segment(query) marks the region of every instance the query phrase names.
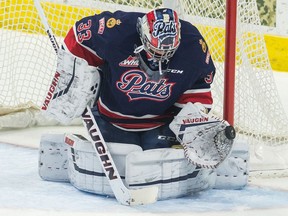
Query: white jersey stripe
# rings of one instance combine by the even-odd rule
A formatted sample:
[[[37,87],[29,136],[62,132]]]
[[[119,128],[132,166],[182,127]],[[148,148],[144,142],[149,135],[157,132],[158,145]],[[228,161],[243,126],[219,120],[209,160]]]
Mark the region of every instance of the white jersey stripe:
[[[204,93],[211,92],[211,89],[209,88],[205,89],[191,89],[184,92],[183,94],[187,94],[200,93]]]

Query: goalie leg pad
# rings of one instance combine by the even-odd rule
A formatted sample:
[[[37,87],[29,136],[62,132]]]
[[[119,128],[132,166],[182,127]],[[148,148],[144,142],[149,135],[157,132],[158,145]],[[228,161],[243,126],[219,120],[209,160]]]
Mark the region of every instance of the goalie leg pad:
[[[68,158],[67,151],[69,150],[69,146],[64,143],[64,134],[43,134],[41,138],[39,149],[39,158],[38,171],[41,178],[45,180],[52,181],[60,181],[69,182],[68,171]]]
[[[156,149],[144,151],[137,145],[117,143],[107,143],[112,156],[120,175],[126,182],[130,188],[140,188],[156,184],[159,188],[158,200],[180,197],[187,195],[193,192],[204,190],[212,186],[215,181],[215,175],[212,170],[204,169],[190,164],[183,156],[183,149],[172,149],[168,148],[162,149]],[[56,181],[68,181],[79,190],[103,195],[114,196],[113,192],[103,171],[99,160],[90,142],[83,137],[78,135],[56,135],[48,134],[42,136],[40,152],[43,150],[40,154],[39,171],[40,176],[45,180]],[[104,160],[103,163],[109,163]]]
[[[105,157],[101,157],[101,163],[100,163],[99,159],[90,141],[86,140],[83,136],[75,135],[66,135],[66,142],[70,144],[70,151],[68,151],[69,166],[68,171],[70,182],[73,186],[80,190],[97,194],[106,195],[113,197],[115,196],[106,177],[104,172],[103,172],[101,164],[102,163],[109,164],[109,162]],[[132,144],[116,143],[107,143],[107,145],[120,176],[123,180],[125,177],[125,168],[126,155],[134,151],[142,151],[141,147]]]
[[[84,136],[73,134],[44,134],[41,138],[39,154],[39,174],[42,179],[50,181],[57,181],[70,182],[75,187],[80,190],[97,194],[112,196],[115,196],[106,177],[102,169],[100,162],[90,141],[88,141]],[[134,151],[142,151],[141,147],[132,144],[116,143],[107,143],[115,164],[120,175],[124,180],[125,172],[126,155]],[[103,158],[103,163],[110,163]]]
[[[100,163],[93,148],[92,144],[83,137],[75,135],[67,135],[67,140],[71,146],[68,153],[69,165],[69,175],[70,183],[79,190],[104,195],[113,196],[113,192],[110,187],[109,183],[105,176]]]
[[[139,152],[132,152],[127,156],[126,167],[126,181],[130,188],[136,188],[154,185],[159,186],[159,191],[157,200],[162,200],[186,196],[192,193],[207,189],[213,186],[215,181],[215,174],[212,169],[203,169],[198,166],[190,164],[184,156],[184,151],[181,149],[166,148],[164,149],[156,149]]]
[[[204,169],[188,162],[184,155],[183,149],[164,148],[144,151],[137,145],[117,143],[107,143],[112,156],[120,175],[126,182],[129,188],[140,188],[153,185],[159,186],[158,200],[162,200],[167,199],[186,196],[192,193],[210,188],[221,189],[239,189],[245,186],[248,180],[248,145],[241,141],[237,140],[229,157],[216,169]],[[41,177],[46,180],[59,181],[69,181],[72,185],[80,190],[102,195],[115,196],[103,171],[99,160],[90,142],[81,136],[69,134],[70,135],[44,135],[41,142],[40,155],[40,161],[39,172]],[[48,138],[49,144],[44,148]],[[41,149],[46,151],[41,154]],[[104,164],[109,162],[103,160]]]
[[[218,189],[240,189],[246,186],[248,182],[249,164],[249,147],[247,141],[239,139],[234,140],[234,144],[232,149],[231,154],[224,162],[219,165],[215,171],[217,176],[216,178],[215,185],[213,188]]]

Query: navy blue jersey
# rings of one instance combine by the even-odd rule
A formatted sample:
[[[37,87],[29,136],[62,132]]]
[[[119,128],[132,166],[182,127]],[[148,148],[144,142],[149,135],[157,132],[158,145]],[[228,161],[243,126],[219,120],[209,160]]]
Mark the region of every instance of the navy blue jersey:
[[[98,110],[101,116],[116,126],[126,130],[145,130],[155,128],[171,121],[181,107],[188,102],[200,102],[210,110],[213,101],[210,88],[215,72],[215,68],[206,43],[197,28],[188,22],[181,20],[181,40],[179,48],[171,59],[165,66],[165,75],[158,80],[151,79],[140,65],[138,56],[134,53],[135,47],[140,46],[141,42],[136,27],[137,18],[143,16],[143,13],[117,11],[113,13],[109,12],[104,12],[98,15],[86,17],[77,22],[68,33],[64,41],[64,47],[73,54],[88,61],[88,64],[100,68],[102,72],[103,78],[99,100],[97,101]]]

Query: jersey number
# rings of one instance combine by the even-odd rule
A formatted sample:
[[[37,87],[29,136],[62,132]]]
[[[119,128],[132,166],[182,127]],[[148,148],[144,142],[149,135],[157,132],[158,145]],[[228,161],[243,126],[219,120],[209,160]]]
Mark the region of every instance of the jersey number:
[[[77,36],[79,43],[81,43],[85,40],[89,40],[91,38],[92,34],[91,29],[90,31],[91,24],[92,26],[92,22],[90,19],[86,22],[88,23],[80,23],[77,28],[78,33],[79,32]]]

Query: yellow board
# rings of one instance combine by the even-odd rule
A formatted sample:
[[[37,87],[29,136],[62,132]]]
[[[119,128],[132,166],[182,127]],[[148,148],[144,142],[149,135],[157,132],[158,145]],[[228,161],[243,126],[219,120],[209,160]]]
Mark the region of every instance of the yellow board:
[[[286,37],[282,37],[270,35],[266,35],[264,36],[268,52],[269,59],[273,70],[279,71],[288,72],[288,38]]]
[[[33,0],[7,0],[3,1],[0,1],[0,28],[21,31],[28,33],[38,33],[45,34],[40,18],[34,4]],[[83,17],[95,14],[96,13],[100,13],[100,10],[88,8],[80,7],[75,7],[67,5],[59,4],[48,2],[42,2],[41,5],[48,20],[50,26],[56,36],[64,36],[77,20],[81,19]]]
[[[34,6],[33,0],[6,0],[4,1],[0,1],[0,28],[27,32],[30,33],[37,33],[46,34],[43,29],[43,26],[41,22],[36,9]],[[67,5],[46,2],[42,2],[41,4],[44,10],[49,23],[55,35],[58,36],[64,37],[75,21],[87,16],[92,15],[96,13],[100,13],[100,10],[81,7],[75,7]],[[272,69],[278,71],[288,71],[288,38],[269,35],[264,36]],[[209,28],[210,34],[213,30],[213,35],[217,34],[223,40],[219,42],[213,47],[210,46],[212,57],[217,56],[215,60],[219,61],[223,61],[224,45],[224,30],[219,28],[203,27],[201,28]],[[206,39],[209,45],[215,43],[214,41],[208,41],[211,39],[207,38]]]

